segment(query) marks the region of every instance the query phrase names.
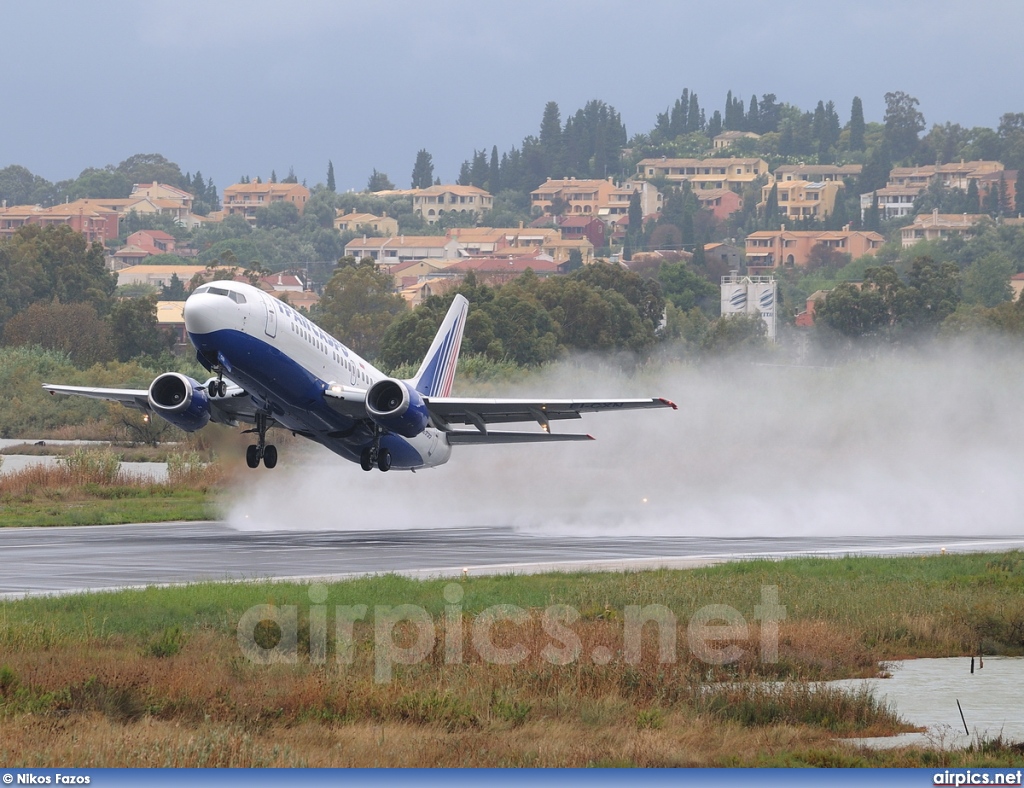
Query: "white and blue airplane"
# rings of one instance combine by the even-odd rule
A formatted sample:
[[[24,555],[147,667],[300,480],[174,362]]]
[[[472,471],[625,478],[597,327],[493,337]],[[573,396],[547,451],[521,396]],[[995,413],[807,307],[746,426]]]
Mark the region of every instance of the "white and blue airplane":
[[[552,433],[550,421],[579,418],[588,412],[677,406],[664,398],[616,399],[498,399],[450,397],[469,303],[457,294],[415,377],[405,380],[391,378],[283,302],[250,285],[233,281],[217,281],[197,287],[183,307],[185,326],[200,363],[214,375],[204,383],[172,371],[157,376],[147,389],[116,389],[44,384],[48,392],[114,401],[159,417],[190,433],[211,422],[233,426],[248,424],[257,441],[246,449],[247,466],[274,468],[279,457],[275,446],[267,443],[267,430],[277,426],[316,442],[367,470],[418,469],[447,463],[454,445],[590,440],[589,434]],[[540,430],[516,432],[492,430],[489,425],[536,421]]]

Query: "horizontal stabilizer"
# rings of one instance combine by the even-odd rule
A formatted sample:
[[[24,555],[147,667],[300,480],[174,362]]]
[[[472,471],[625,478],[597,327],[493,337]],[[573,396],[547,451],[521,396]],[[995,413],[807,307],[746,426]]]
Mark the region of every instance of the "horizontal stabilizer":
[[[499,432],[491,431],[484,433],[477,431],[454,431],[444,434],[450,445],[531,443],[536,442],[557,442],[594,440],[592,436],[585,434],[554,434],[546,432]]]

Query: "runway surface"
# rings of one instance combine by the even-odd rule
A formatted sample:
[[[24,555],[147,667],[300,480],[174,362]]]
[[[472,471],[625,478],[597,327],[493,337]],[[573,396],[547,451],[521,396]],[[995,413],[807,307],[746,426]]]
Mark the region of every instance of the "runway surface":
[[[660,536],[591,537],[571,535],[548,536],[502,528],[318,532],[284,531],[252,532],[236,530],[219,521],[131,525],[9,529],[0,531],[0,596],[7,597],[213,580],[280,578],[331,578],[391,572],[420,576],[453,576],[463,573],[522,573],[555,570],[681,567],[756,557],[773,558],[800,555],[842,555],[935,554],[943,548],[950,552],[1024,549],[1024,537],[792,537],[736,539],[693,536],[668,537]]]

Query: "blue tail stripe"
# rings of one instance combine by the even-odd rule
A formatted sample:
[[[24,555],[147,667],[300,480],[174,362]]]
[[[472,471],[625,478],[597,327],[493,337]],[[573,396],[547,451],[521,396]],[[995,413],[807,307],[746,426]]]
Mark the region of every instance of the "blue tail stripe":
[[[419,381],[417,388],[420,392],[429,396],[437,396],[445,367],[445,360],[452,344],[456,326],[453,327],[446,336],[438,351],[430,361]]]

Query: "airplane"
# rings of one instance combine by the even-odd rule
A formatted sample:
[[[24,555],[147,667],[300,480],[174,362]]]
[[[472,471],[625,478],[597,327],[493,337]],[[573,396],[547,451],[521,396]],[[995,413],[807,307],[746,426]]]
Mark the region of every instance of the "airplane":
[[[436,468],[449,460],[453,446],[591,440],[591,435],[551,432],[551,421],[581,418],[582,414],[602,411],[677,407],[665,398],[613,399],[495,399],[450,397],[469,305],[462,294],[455,298],[415,376],[405,380],[391,378],[288,305],[246,282],[214,281],[197,287],[185,302],[184,313],[185,328],[201,365],[213,375],[204,384],[176,371],[158,375],[147,389],[121,389],[43,384],[51,394],[74,395],[117,402],[150,415],[155,414],[187,432],[195,432],[211,422],[230,426],[253,425],[243,432],[255,435],[255,443],[247,447],[246,462],[250,468],[277,466],[278,449],[266,440],[269,428],[278,427],[316,442],[367,470]],[[539,431],[492,431],[491,425],[536,421]]]

